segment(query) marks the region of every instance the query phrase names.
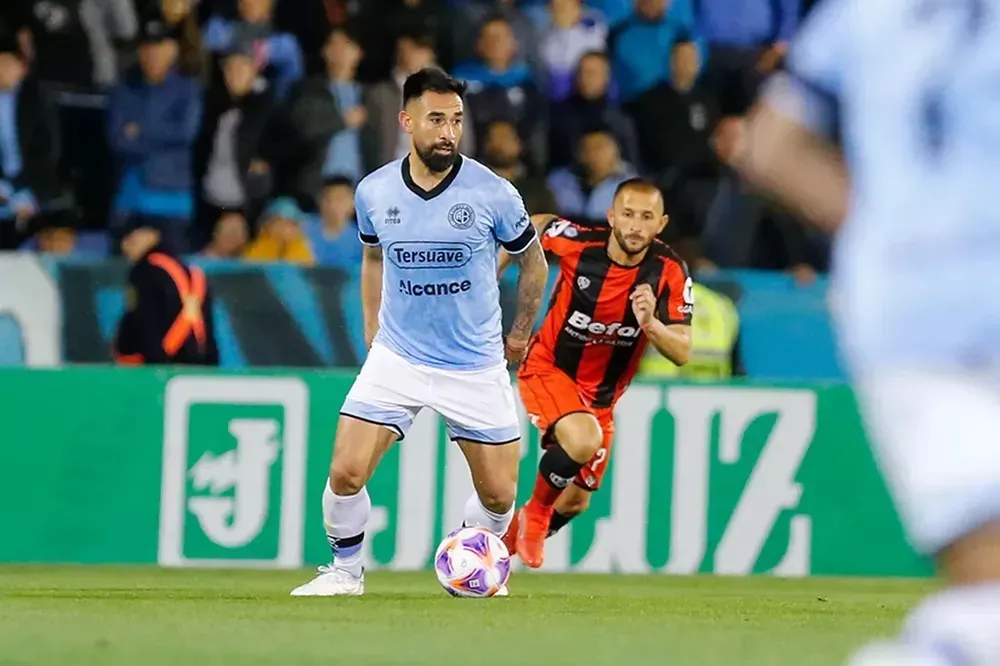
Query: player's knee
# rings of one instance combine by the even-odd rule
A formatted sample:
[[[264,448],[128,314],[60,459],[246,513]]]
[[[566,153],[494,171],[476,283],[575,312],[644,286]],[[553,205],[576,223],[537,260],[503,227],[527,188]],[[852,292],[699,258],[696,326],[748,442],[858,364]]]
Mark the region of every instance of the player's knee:
[[[556,424],[555,433],[556,439],[562,447],[575,461],[587,461],[594,456],[603,443],[604,436],[603,431],[598,421],[592,414],[581,413],[567,415]]]
[[[331,466],[330,471],[330,485],[333,492],[338,495],[353,495],[359,492],[367,481],[367,471],[359,466],[348,464],[335,460]]]
[[[571,485],[567,490],[562,493],[556,502],[555,509],[558,513],[571,518],[579,515],[585,512],[589,507],[591,497],[591,493],[583,490]]]
[[[478,493],[480,500],[485,508],[494,513],[501,514],[507,513],[513,506],[516,499],[516,486],[512,484],[497,484],[487,487],[479,488]]]

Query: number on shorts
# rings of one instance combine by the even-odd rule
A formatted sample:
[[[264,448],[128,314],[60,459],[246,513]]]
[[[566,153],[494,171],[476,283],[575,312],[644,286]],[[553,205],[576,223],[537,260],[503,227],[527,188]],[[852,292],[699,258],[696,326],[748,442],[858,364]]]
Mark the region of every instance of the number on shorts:
[[[605,464],[607,457],[607,448],[602,447],[597,450],[594,456],[594,460],[591,466],[592,471],[597,472],[601,466]]]

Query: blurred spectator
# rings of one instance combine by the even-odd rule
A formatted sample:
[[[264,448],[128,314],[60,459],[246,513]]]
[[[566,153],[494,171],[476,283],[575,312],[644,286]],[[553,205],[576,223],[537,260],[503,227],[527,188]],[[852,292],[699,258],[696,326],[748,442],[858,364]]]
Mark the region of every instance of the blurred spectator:
[[[574,88],[574,75],[577,71],[581,57],[590,51],[604,51],[608,33],[608,29],[603,16],[598,12],[591,9],[585,9],[581,0],[549,0],[548,20],[542,38],[542,52],[547,75],[547,91],[550,99],[561,100],[568,96]]]
[[[324,177],[345,176],[355,183],[366,173],[362,148],[362,130],[367,122],[367,110],[363,104],[362,87],[355,79],[357,67],[363,54],[357,41],[344,28],[336,28],[331,33],[324,47],[323,57],[326,64],[327,84],[342,118],[342,128],[334,134],[330,140],[322,173]]]
[[[671,242],[674,238],[699,236],[717,191],[722,168],[711,144],[713,133],[721,117],[712,92],[697,78],[700,67],[700,53],[693,43],[682,39],[675,44],[670,62],[671,80],[659,84],[642,94],[630,107],[639,133],[643,138],[641,145],[642,164],[657,175],[667,201],[671,222],[666,231],[665,239]]]
[[[194,151],[194,166],[198,224],[198,231],[205,242],[223,211],[239,211],[251,219],[268,195],[271,187],[270,167],[263,155],[263,137],[273,112],[275,100],[267,82],[260,76],[252,45],[236,43],[222,61],[223,76],[213,82],[206,94],[204,117]]]
[[[243,215],[237,212],[228,212],[222,214],[215,225],[211,240],[202,252],[202,256],[219,259],[238,259],[244,254],[249,238],[249,226]]]
[[[132,264],[128,279],[126,310],[119,323],[112,351],[115,362],[121,365],[168,364],[218,366],[219,356],[212,318],[212,295],[205,274],[199,267],[188,267],[154,229],[139,227],[129,232],[122,241],[122,252]]]
[[[606,55],[598,50],[586,54],[580,59],[575,81],[575,87],[568,99],[553,105],[551,115],[554,120],[549,133],[549,163],[551,167],[567,166],[573,163],[580,138],[585,128],[604,125],[609,128],[621,148],[624,159],[633,164],[639,164],[639,152],[636,132],[632,122],[612,101],[609,94],[610,68]]]
[[[516,130],[512,124],[498,120],[487,127],[484,148],[482,157],[485,164],[498,175],[510,181],[522,196],[526,208],[530,214],[553,213],[557,208],[555,198],[543,179],[532,174],[521,159],[522,145]]]
[[[179,42],[179,70],[183,75],[195,78],[201,78],[205,71],[205,62],[206,56],[203,45],[202,33],[193,4],[195,0],[151,0],[156,3],[154,11],[141,15],[145,18],[161,18],[175,33]]]
[[[745,113],[764,78],[774,70],[786,52],[788,43],[797,28],[801,15],[801,0],[698,0],[697,19],[708,45],[708,58],[706,76],[725,115],[739,115]]]
[[[110,253],[110,242],[107,233],[96,231],[77,231],[78,220],[71,209],[41,214],[32,220],[31,227],[35,234],[17,249],[22,251],[69,257],[91,258],[95,259],[106,258]]]
[[[274,31],[271,24],[273,0],[238,0],[238,16],[236,20],[229,20],[217,14],[206,24],[205,45],[212,53],[227,54],[233,43],[253,43],[253,52],[267,79],[272,83],[277,97],[283,98],[294,83],[303,77],[304,71],[303,56],[298,42],[292,34]]]
[[[451,15],[443,0],[382,0],[378,1],[364,0],[360,5],[359,25],[364,26],[362,46],[365,56],[358,79],[368,84],[382,80],[388,76],[393,66],[394,48],[397,38],[404,34],[419,34],[432,35],[437,46],[440,65],[449,70],[454,63],[451,51]]]
[[[306,73],[311,74],[322,71],[321,51],[332,27],[345,26],[360,10],[361,0],[279,0],[275,4],[273,19],[273,24],[276,30],[293,34],[303,53]]]
[[[138,23],[132,0],[22,0],[25,10],[24,45],[34,75],[51,93],[58,112],[61,144],[59,170],[61,179],[72,189],[85,224],[102,227],[107,223],[109,203],[114,191],[111,156],[105,137],[106,117],[106,90],[118,82],[122,57],[115,44],[130,44],[136,35]]]
[[[176,67],[179,53],[178,35],[169,25],[159,19],[143,22],[139,50],[139,63],[110,94],[108,112],[108,141],[115,158],[118,175],[118,187],[113,209],[117,227],[125,226],[133,216],[140,216],[160,229],[176,252],[187,252],[190,222],[193,216],[191,155],[201,116],[200,92],[194,80],[180,74]]]
[[[670,76],[669,67],[671,49],[678,36],[694,34],[695,22],[691,0],[671,0],[668,7],[668,0],[635,0],[635,12],[627,19],[616,26],[609,36],[609,52],[611,56],[613,75],[623,102],[630,102],[661,81],[668,80]]]
[[[118,81],[119,64],[114,41],[130,42],[137,33],[137,19],[132,0],[26,0],[29,11],[25,13],[31,46],[30,58],[35,75],[47,84],[75,92],[92,92],[109,87]]]
[[[601,12],[607,23],[612,28],[632,15],[633,9],[633,0],[588,0],[587,5]]]
[[[482,141],[482,133],[489,124],[495,121],[506,121],[515,125],[524,143],[533,166],[544,164],[547,141],[545,134],[545,120],[546,100],[533,81],[527,64],[516,60],[517,46],[510,24],[503,18],[492,18],[481,27],[478,49],[482,60],[458,65],[453,73],[456,78],[465,80],[468,84],[467,100],[477,134],[477,142]]]
[[[456,16],[454,29],[449,37],[454,45],[454,59],[457,64],[477,59],[477,39],[483,25],[492,18],[499,17],[507,21],[512,28],[521,58],[536,72],[544,72],[545,66],[540,47],[542,43],[538,26],[531,19],[518,5],[518,0],[462,0],[454,9]]]
[[[69,207],[69,201],[65,200],[58,173],[59,146],[57,121],[39,82],[30,76],[15,35],[9,34],[0,36],[0,250],[16,248],[25,239],[28,222],[39,213],[47,210]]]
[[[363,248],[359,239],[354,206],[354,186],[349,179],[342,177],[333,177],[326,180],[320,199],[320,216],[309,219],[306,224],[306,230],[310,245],[318,265],[338,268],[346,272],[356,272],[360,267]]]
[[[354,69],[361,55],[356,43],[343,28],[333,28],[324,50],[324,57],[328,64],[326,73],[309,77],[295,86],[286,101],[272,119],[266,137],[265,151],[270,161],[274,182],[273,196],[292,196],[307,210],[316,211],[325,169],[332,163],[334,170],[344,169],[353,178],[359,178],[365,173],[362,155],[360,126],[351,127],[344,121],[356,122],[365,120],[363,108],[358,106],[361,96],[360,85],[353,81]],[[347,105],[348,112],[342,117],[340,104]]]
[[[787,271],[801,284],[808,285],[816,280],[818,269],[826,267],[828,246],[824,246],[823,239],[809,232],[791,216],[754,191],[750,186],[731,176],[721,180],[718,195],[707,219],[701,239],[704,255],[713,263],[724,268],[750,268]]]
[[[409,136],[403,129],[399,121],[399,113],[402,103],[402,89],[405,79],[419,70],[437,65],[432,38],[418,33],[401,35],[396,42],[396,64],[389,78],[368,86],[365,92],[365,98],[369,127],[373,136],[372,154],[366,157],[367,169],[372,170],[396,159],[404,157],[409,150]],[[459,146],[460,152],[467,155],[475,155],[474,127],[470,116],[466,114],[464,131]]]
[[[578,167],[557,169],[549,175],[548,184],[557,202],[557,213],[568,218],[588,222],[599,222],[606,219],[606,212],[613,203],[615,189],[622,181],[635,176],[636,172],[632,166],[622,161],[617,143],[609,130],[602,128],[588,130],[580,140]]]
[[[276,199],[270,204],[264,213],[257,238],[253,241],[244,254],[245,259],[258,262],[281,262],[307,266],[314,265],[315,259],[302,227],[305,221],[304,214],[294,199],[285,197]]]

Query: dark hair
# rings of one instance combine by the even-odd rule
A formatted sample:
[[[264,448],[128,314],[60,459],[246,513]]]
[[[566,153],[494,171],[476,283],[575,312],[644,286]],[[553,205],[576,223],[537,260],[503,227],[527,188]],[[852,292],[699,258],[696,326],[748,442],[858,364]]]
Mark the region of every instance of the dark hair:
[[[421,70],[409,76],[405,81],[403,87],[403,105],[414,99],[421,97],[425,92],[446,93],[454,93],[460,97],[464,96],[467,87],[465,83],[450,76],[439,68],[430,67]]]
[[[616,187],[613,198],[616,200],[620,193],[627,189],[634,188],[644,190],[652,190],[660,193],[662,198],[662,193],[658,185],[652,180],[640,177],[633,177],[623,181]]]
[[[326,37],[325,42],[329,41],[330,38],[336,34],[341,34],[354,43],[360,46],[360,36],[358,27],[352,23],[345,23],[332,26],[326,31]]]
[[[677,35],[671,46],[672,49],[678,48],[676,47],[695,43],[691,35],[685,32],[682,32]]]
[[[480,23],[478,32],[481,34],[485,27],[491,24],[500,22],[505,24],[509,27],[512,27],[511,21],[502,13],[497,12],[489,15]]]
[[[596,57],[600,58],[605,61],[609,61],[609,57],[607,52],[603,50],[597,49],[592,49],[583,53],[580,57],[578,61],[578,69],[580,64],[584,59],[592,57]]]
[[[436,49],[436,45],[435,38],[431,34],[413,30],[405,30],[396,36],[396,43],[404,39],[411,41],[418,47],[428,49],[432,51]]]
[[[351,188],[353,191],[354,185],[352,179],[347,176],[336,174],[338,175],[325,176],[322,183],[323,188],[339,186],[345,186]]]

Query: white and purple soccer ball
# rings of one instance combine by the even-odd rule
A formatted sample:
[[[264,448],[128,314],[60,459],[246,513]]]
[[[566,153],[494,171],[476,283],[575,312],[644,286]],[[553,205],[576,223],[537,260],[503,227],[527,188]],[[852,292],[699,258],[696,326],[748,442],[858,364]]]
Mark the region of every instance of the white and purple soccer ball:
[[[493,596],[505,586],[510,575],[511,565],[508,549],[496,535],[483,527],[468,527],[456,530],[444,538],[435,554],[434,566],[437,577],[443,588],[452,596],[483,598]]]

